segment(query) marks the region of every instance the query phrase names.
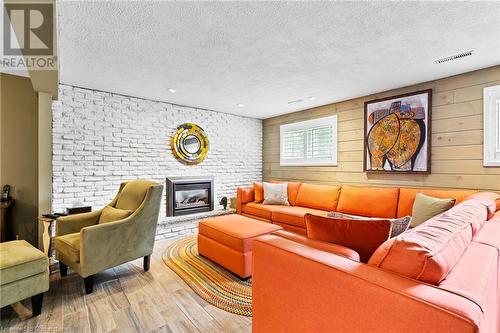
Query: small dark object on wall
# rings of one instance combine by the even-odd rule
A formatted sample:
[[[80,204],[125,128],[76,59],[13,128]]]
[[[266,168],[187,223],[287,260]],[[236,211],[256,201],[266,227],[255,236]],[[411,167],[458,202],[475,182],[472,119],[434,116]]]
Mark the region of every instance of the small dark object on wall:
[[[78,207],[66,208],[66,214],[69,215],[84,213],[93,211],[91,206],[84,206],[82,207]]]
[[[226,198],[225,196],[223,197],[222,198],[219,203],[220,204],[222,205],[224,210],[226,210],[228,202],[227,196]]]
[[[4,185],[3,187],[1,201],[9,201],[13,199],[11,197],[10,194],[11,189],[10,185]]]

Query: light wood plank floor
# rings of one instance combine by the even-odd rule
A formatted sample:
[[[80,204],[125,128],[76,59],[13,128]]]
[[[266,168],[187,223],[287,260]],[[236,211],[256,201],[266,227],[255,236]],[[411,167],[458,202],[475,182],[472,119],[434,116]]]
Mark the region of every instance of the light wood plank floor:
[[[70,270],[67,277],[61,279],[58,272],[51,275],[50,290],[45,294],[41,316],[31,318],[31,301],[27,300],[2,309],[0,331],[19,332],[193,332],[251,332],[251,318],[228,313],[209,304],[196,295],[180,278],[163,263],[161,256],[164,250],[172,241],[167,240],[157,241],[151,261],[151,270],[147,272],[142,271],[142,259],[125,264],[96,275],[93,295],[85,295],[82,279]]]

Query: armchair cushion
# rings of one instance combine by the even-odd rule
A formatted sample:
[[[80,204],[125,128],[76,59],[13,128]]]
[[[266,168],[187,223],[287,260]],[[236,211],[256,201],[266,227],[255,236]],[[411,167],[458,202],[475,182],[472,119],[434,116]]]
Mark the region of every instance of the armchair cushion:
[[[106,206],[102,211],[101,215],[99,219],[99,224],[116,221],[123,219],[131,215],[134,212],[131,210],[126,210],[114,208],[110,206]]]
[[[136,181],[131,181],[125,184],[122,189],[115,204],[115,208],[126,210],[130,210],[134,211],[140,206],[143,201],[150,186],[155,184],[154,182],[143,180],[134,180]]]
[[[80,232],[74,233],[56,237],[55,240],[55,245],[57,252],[63,254],[65,258],[66,258],[76,263],[80,263]]]

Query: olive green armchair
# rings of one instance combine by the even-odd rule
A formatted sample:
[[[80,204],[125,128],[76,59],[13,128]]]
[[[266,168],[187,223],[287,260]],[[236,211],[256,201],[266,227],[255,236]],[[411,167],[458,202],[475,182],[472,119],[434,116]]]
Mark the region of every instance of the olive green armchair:
[[[87,294],[92,293],[93,289],[94,274],[132,260],[144,257],[144,271],[149,270],[150,260],[154,244],[163,186],[155,182],[143,180],[135,180],[122,183],[116,196],[105,208],[92,212],[61,217],[56,220],[56,230],[55,247],[59,262],[61,276],[66,276],[68,266],[84,278],[85,289]]]

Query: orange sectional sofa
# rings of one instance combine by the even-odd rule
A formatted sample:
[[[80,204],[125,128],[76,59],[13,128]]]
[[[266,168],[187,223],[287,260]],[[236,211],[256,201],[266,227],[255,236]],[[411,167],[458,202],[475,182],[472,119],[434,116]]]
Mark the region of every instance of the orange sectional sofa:
[[[253,332],[444,332],[491,333],[500,332],[500,195],[492,193],[480,193],[471,195],[473,191],[451,191],[411,189],[363,189],[343,186],[339,195],[337,211],[359,215],[376,216],[383,205],[389,217],[409,215],[417,191],[440,197],[455,197],[459,203],[451,209],[396,237],[389,239],[379,247],[366,263],[360,261],[356,252],[336,245],[310,240],[303,236],[283,231],[257,238],[253,244]],[[239,210],[246,215],[244,208],[250,201],[242,200]],[[248,200],[252,192],[245,190]],[[346,203],[347,198],[358,201]],[[272,211],[269,221],[274,223]],[[375,204],[381,199],[381,205]]]
[[[407,188],[340,186],[319,185],[304,183],[288,182],[288,197],[290,206],[270,205],[264,205],[260,196],[256,199],[254,187],[237,188],[237,213],[249,217],[273,223],[282,227],[286,230],[305,235],[305,214],[326,215],[331,211],[337,211],[342,213],[372,217],[378,217],[393,218],[406,216],[412,214],[413,203],[418,192],[441,198],[455,197],[457,204],[478,191],[474,190],[448,190]]]

